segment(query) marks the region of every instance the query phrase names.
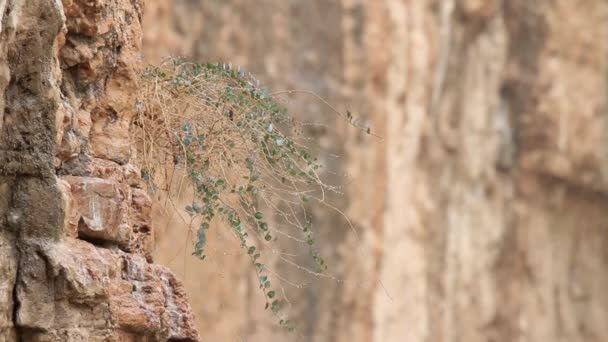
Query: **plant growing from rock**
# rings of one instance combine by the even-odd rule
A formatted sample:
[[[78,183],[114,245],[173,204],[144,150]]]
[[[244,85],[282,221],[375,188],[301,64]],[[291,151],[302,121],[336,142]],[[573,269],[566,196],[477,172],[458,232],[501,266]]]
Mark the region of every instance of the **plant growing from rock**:
[[[319,252],[313,231],[313,223],[307,211],[310,202],[326,204],[326,192],[340,192],[339,187],[324,183],[320,175],[321,163],[303,143],[301,126],[252,75],[230,65],[188,63],[173,57],[158,66],[146,67],[141,79],[143,93],[134,130],[139,162],[142,167],[142,176],[152,188],[157,187],[159,176],[167,169],[180,170],[187,176],[195,194],[194,201],[185,208],[188,214],[198,222],[192,255],[205,260],[208,235],[214,221],[221,220],[228,226],[244,252],[249,257],[266,300],[266,308],[277,316],[280,324],[290,330],[294,329],[293,323],[287,319],[281,309],[281,301],[264,261],[266,253],[273,251],[272,244],[277,242],[277,233],[302,243],[308,251],[314,268],[306,271],[315,274],[323,274],[327,269],[327,264]],[[344,115],[333,109],[356,127],[371,133],[369,127],[360,127],[349,112]],[[286,231],[282,227],[295,228],[298,234]]]

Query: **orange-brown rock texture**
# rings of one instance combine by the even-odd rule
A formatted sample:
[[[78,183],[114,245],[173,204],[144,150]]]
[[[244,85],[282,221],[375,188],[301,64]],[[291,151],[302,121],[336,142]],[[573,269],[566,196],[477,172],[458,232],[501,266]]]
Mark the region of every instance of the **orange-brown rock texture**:
[[[204,340],[215,341],[511,341],[608,342],[608,147],[608,3],[604,0],[148,0],[143,34],[143,0],[0,0],[0,341],[195,341],[199,339],[185,291],[189,293]],[[310,126],[318,146],[330,152],[322,158],[337,174],[350,173],[347,197],[332,199],[349,215],[361,238],[355,238],[340,215],[313,212],[331,274],[346,281],[305,277],[298,268],[277,264],[275,271],[306,286],[284,286],[293,304],[289,309],[300,327],[299,334],[284,335],[265,311],[251,269],[237,247],[218,244],[205,265],[189,258],[187,235],[172,218],[155,241],[152,202],[142,185],[129,142],[129,128],[138,109],[137,81],[143,37],[145,58],[153,62],[170,53],[201,60],[221,60],[245,66],[274,89],[311,89],[342,109],[349,108],[385,139],[376,141],[351,130],[317,102],[297,96],[287,103],[297,116],[326,125]],[[153,257],[173,267],[186,281],[184,288],[168,268],[151,263]]]
[[[144,53],[152,61],[171,53],[201,60],[218,60],[246,66],[275,90],[296,88],[316,91],[344,111],[347,107],[369,121],[384,141],[362,138],[314,101],[299,98],[291,99],[290,108],[305,119],[337,126],[336,131],[317,129],[319,145],[343,157],[343,168],[332,166],[339,173],[346,171],[352,175],[348,196],[340,204],[354,221],[363,241],[354,239],[339,217],[315,215],[324,225],[318,230],[332,273],[354,282],[339,284],[317,278],[300,291],[287,288],[307,341],[469,341],[583,341],[608,342],[608,188],[606,184],[608,152],[608,2],[601,0],[391,0],[226,1],[149,0],[144,23]],[[206,338],[216,341],[294,341],[296,337],[279,335],[261,311],[255,282],[246,276],[250,271],[241,259],[228,253],[208,262],[203,271],[198,263],[174,262],[176,238],[186,235],[172,227],[160,235],[156,255],[181,273],[190,272],[186,284]],[[279,270],[292,280],[299,270],[287,267]],[[203,293],[194,273],[206,274]]]
[[[137,77],[140,66],[142,4],[141,0],[0,0],[0,333],[0,342],[19,341],[199,341],[193,316],[182,285],[167,268],[152,263],[153,227],[151,220],[151,201],[142,185],[139,172],[130,162],[133,154],[129,140],[129,128],[137,109]]]

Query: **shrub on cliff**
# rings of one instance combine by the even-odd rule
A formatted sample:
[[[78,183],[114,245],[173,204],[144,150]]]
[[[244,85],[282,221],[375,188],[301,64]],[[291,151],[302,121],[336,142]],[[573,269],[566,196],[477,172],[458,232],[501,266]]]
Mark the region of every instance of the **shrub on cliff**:
[[[264,261],[264,253],[275,252],[272,246],[278,233],[301,243],[308,251],[315,268],[305,270],[313,274],[321,274],[327,270],[327,264],[318,251],[311,218],[307,211],[310,202],[316,202],[337,210],[325,201],[327,192],[341,192],[339,187],[324,183],[320,174],[321,164],[304,142],[302,126],[275,99],[276,94],[269,94],[252,75],[230,65],[189,63],[173,58],[160,65],[146,68],[141,83],[143,91],[134,133],[142,175],[152,189],[160,182],[169,187],[175,170],[179,170],[187,176],[195,194],[194,199],[185,209],[196,224],[193,255],[204,260],[209,231],[216,220],[223,221],[250,259],[266,301],[266,305],[278,318],[280,324],[291,330],[294,326],[281,311],[281,302]],[[345,115],[331,108],[361,130],[371,134],[369,127],[361,127],[348,111]],[[279,257],[290,263],[283,255]]]

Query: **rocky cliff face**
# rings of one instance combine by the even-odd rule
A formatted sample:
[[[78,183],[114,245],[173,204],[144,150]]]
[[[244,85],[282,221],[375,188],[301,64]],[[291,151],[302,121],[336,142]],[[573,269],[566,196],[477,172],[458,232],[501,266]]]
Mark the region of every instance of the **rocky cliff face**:
[[[292,98],[291,108],[318,122],[336,124],[337,132],[317,131],[319,145],[345,157],[345,168],[355,179],[343,204],[359,230],[363,241],[355,240],[337,217],[317,217],[327,224],[321,229],[331,270],[355,283],[336,284],[319,280],[291,296],[311,341],[607,341],[608,297],[604,292],[608,282],[606,166],[608,162],[606,117],[608,52],[608,3],[601,0],[571,1],[384,0],[298,1],[166,1],[148,1],[144,47],[146,57],[152,60],[169,53],[189,56],[196,59],[229,61],[252,70],[274,89],[313,89],[343,109],[347,107],[373,122],[372,128],[385,139],[377,143],[346,129],[315,102]],[[224,341],[247,335],[248,340],[284,340],[259,318],[253,282],[248,281],[238,258],[223,256],[220,271],[204,296],[217,299],[217,306],[206,306],[204,317],[222,316],[221,302],[231,307],[230,319],[217,326],[207,321],[199,322],[211,339]],[[173,260],[162,248],[177,236],[170,231],[160,238],[159,259]],[[198,283],[185,284],[198,304]],[[295,277],[299,271],[287,268],[283,273]],[[188,264],[189,273],[202,266]]]
[[[353,175],[347,198],[337,199],[356,225],[362,239],[355,239],[338,216],[316,213],[316,221],[327,225],[319,231],[332,272],[345,282],[314,279],[301,289],[287,288],[305,341],[608,341],[608,272],[606,114],[608,58],[608,4],[604,1],[451,0],[227,1],[148,0],[144,56],[153,61],[170,52],[205,60],[219,59],[246,66],[275,89],[301,88],[314,90],[341,108],[349,107],[385,139],[373,142],[348,129],[315,102],[300,98],[290,99],[289,106],[316,122],[334,124],[337,130],[312,129],[319,146],[344,157],[342,164],[326,159],[333,169]],[[300,335],[279,335],[273,320],[266,318],[246,261],[224,245],[205,267],[179,255],[177,267],[175,245],[189,246],[178,224],[164,230],[155,252],[151,204],[131,160],[128,131],[136,110],[142,7],[140,0],[0,0],[0,341],[193,341],[198,339],[184,290],[167,268],[149,263],[153,255],[183,274],[207,340],[296,340]],[[282,275],[299,278],[298,269],[277,266]]]
[[[199,336],[193,326],[193,317],[181,285],[167,268],[150,263],[154,229],[150,217],[151,201],[143,189],[138,169],[130,164],[129,127],[136,110],[137,78],[140,59],[142,5],[140,1],[112,0],[1,0],[0,5],[0,106],[0,341],[197,341]]]

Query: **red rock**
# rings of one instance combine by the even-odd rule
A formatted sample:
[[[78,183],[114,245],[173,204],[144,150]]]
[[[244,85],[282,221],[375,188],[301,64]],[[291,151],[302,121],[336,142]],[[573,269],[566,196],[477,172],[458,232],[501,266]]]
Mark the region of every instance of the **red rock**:
[[[199,341],[191,311],[179,282],[163,267],[150,264],[153,236],[150,214],[150,199],[144,191],[137,167],[128,164],[131,153],[129,131],[137,95],[142,6],[142,0],[74,0],[52,1],[29,0],[14,2],[0,1],[4,36],[0,59],[0,342],[26,341],[31,342],[121,342]]]
[[[77,177],[69,176],[64,178],[70,185],[73,206],[68,214],[70,226],[77,231],[79,237],[91,240],[99,240],[116,244],[120,246],[125,246],[130,242],[131,228],[129,220],[129,188],[113,180],[89,177]]]
[[[170,339],[197,341],[198,335],[193,325],[193,318],[181,285],[166,268],[148,263],[143,257],[98,247],[84,241],[69,238],[59,243],[45,244],[35,247],[36,251],[22,260],[23,282],[16,290],[21,305],[18,315],[18,323],[30,327],[33,331],[30,340],[49,341],[59,341],[57,336],[80,336],[76,341],[86,341],[102,336],[111,336],[119,332],[140,341],[142,337],[152,341],[166,341]],[[40,291],[48,288],[48,284],[54,284],[53,291]]]

